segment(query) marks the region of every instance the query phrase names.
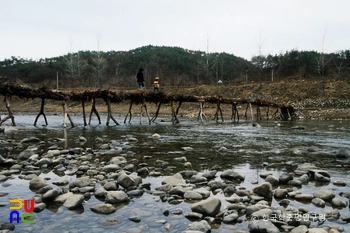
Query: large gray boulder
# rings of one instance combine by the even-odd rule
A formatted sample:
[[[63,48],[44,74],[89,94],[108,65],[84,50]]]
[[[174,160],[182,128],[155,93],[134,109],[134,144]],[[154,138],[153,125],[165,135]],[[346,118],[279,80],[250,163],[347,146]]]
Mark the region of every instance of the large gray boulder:
[[[315,191],[313,195],[314,197],[319,198],[325,201],[329,201],[330,202],[335,196],[334,191],[330,189],[320,189],[316,191]]]
[[[32,190],[37,190],[46,186],[48,186],[48,185],[43,178],[39,177],[36,177],[32,179],[29,183],[29,188]]]
[[[258,195],[266,198],[271,198],[272,196],[272,186],[269,182],[265,182],[260,185],[253,188],[252,191]]]
[[[162,181],[162,184],[169,184],[173,186],[182,185],[186,184],[186,181],[185,181],[180,173],[178,173],[174,174],[175,175],[169,177]]]
[[[129,200],[128,196],[125,192],[121,191],[108,191],[106,195],[106,199],[105,202],[108,203],[114,204],[117,203],[127,202]]]
[[[275,226],[272,222],[264,220],[259,220],[255,221],[251,221],[248,226],[250,232],[255,233],[261,232],[268,233],[280,233],[279,229]]]
[[[120,172],[117,180],[118,184],[124,188],[125,189],[127,189],[131,187],[135,186],[136,183],[134,179],[128,175],[123,171],[121,172]]]
[[[111,204],[98,204],[96,205],[95,205],[90,208],[93,212],[101,214],[110,214],[116,212],[116,208]]]
[[[90,178],[86,177],[82,177],[78,178],[69,183],[69,188],[72,189],[76,187],[80,188],[88,186],[90,186],[91,181]]]
[[[84,200],[84,196],[81,194],[75,194],[68,197],[68,199],[64,202],[63,206],[70,210],[73,209],[79,208],[82,204]]]
[[[220,211],[221,205],[221,200],[216,198],[208,198],[210,199],[203,200],[193,204],[190,209],[194,212],[200,213],[206,216],[214,216]]]
[[[223,171],[221,175],[219,176],[223,179],[232,180],[243,181],[245,180],[245,176],[244,175],[234,171],[231,169]]]

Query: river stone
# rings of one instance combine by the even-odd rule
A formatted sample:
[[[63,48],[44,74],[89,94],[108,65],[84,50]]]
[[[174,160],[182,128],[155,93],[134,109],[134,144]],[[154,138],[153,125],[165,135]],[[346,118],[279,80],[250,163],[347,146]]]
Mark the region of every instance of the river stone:
[[[233,213],[232,213],[225,216],[224,217],[222,221],[223,223],[228,224],[235,222],[238,218],[239,216],[237,212]]]
[[[185,192],[183,197],[186,199],[191,200],[199,200],[203,199],[202,195],[199,193],[195,191],[189,191],[191,190]]]
[[[313,195],[309,194],[296,194],[294,198],[299,201],[310,201],[314,198]]]
[[[331,201],[335,196],[334,192],[332,191],[334,190],[328,189],[320,189],[316,191],[315,191],[313,195],[315,195],[313,196],[321,199],[325,201]]]
[[[17,155],[16,159],[21,160],[30,158],[31,156],[35,154],[35,152],[31,149],[25,149],[25,150],[21,152]]]
[[[124,202],[128,201],[129,199],[126,193],[122,191],[107,191],[106,198],[106,203],[110,203],[112,204]]]
[[[332,206],[339,207],[347,207],[348,203],[344,200],[340,198],[335,197],[335,199],[334,197],[331,201]]]
[[[152,139],[160,139],[161,136],[157,133],[155,133],[152,135]]]
[[[280,232],[279,230],[272,222],[264,220],[259,220],[255,221],[251,221],[248,226],[249,229],[251,233],[255,232],[274,233],[278,233]]]
[[[102,171],[108,173],[112,172],[116,172],[116,171],[120,170],[120,166],[116,164],[110,164],[108,165],[107,165],[102,168]]]
[[[279,178],[279,183],[284,184],[289,183],[287,182],[293,179],[293,175],[289,173],[283,173],[279,176],[278,180]]]
[[[193,175],[190,180],[190,183],[194,184],[201,183],[207,183],[207,178],[204,177],[200,175]]]
[[[276,189],[274,193],[274,197],[276,198],[280,198],[279,199],[287,197],[288,193],[287,189]]]
[[[208,179],[206,180],[214,179],[216,177],[217,171],[218,170],[209,170],[211,171],[204,172],[202,176],[206,178]]]
[[[116,212],[117,209],[111,204],[98,204],[96,205],[95,205],[90,208],[93,212],[101,214],[110,214]]]
[[[303,225],[301,225],[291,230],[290,233],[307,233],[308,231],[308,230],[307,226]]]
[[[69,188],[71,189],[76,187],[80,188],[84,187],[89,186],[91,182],[90,178],[86,177],[82,177],[78,178],[69,183]]]
[[[4,175],[0,175],[0,182],[6,181],[9,177],[8,177]]]
[[[296,179],[298,180],[304,184],[305,184],[309,181],[309,177],[308,174],[305,174],[301,176]]]
[[[42,203],[35,203],[34,210],[33,211],[37,213],[41,212],[42,211],[46,208],[46,204],[41,202]]]
[[[311,202],[316,206],[320,207],[324,207],[326,203],[325,202],[323,199],[319,198],[313,198]]]
[[[126,164],[127,163],[127,159],[126,161],[125,157],[121,156],[118,156],[111,158],[109,162],[110,164],[114,164],[122,166]]]
[[[68,199],[64,202],[63,206],[70,210],[75,209],[79,207],[80,207],[84,200],[84,196],[81,194],[75,194],[68,197]]]
[[[202,220],[198,222],[194,222],[188,225],[187,230],[191,230],[189,231],[184,231],[189,233],[190,231],[193,232],[204,232],[206,233],[211,231],[211,227],[207,221],[203,220]]]
[[[272,185],[278,185],[279,183],[279,182],[278,178],[272,175],[268,175],[265,179],[265,182],[268,182]]]
[[[52,189],[43,194],[42,198],[43,202],[46,202],[52,200],[56,197],[60,195],[61,193],[62,195],[62,189],[60,188],[55,188],[53,189]]]
[[[222,189],[222,190],[226,188],[228,185],[222,181],[220,180],[212,180],[207,183],[208,188],[209,186],[211,190]]]
[[[311,146],[307,148],[307,151],[310,152],[318,152],[319,150],[320,149],[316,146]]]
[[[170,191],[173,187],[173,186],[169,184],[166,184],[162,185],[158,187],[155,188],[155,190],[160,191],[167,193],[171,192]]]
[[[29,183],[29,188],[32,190],[37,190],[46,186],[48,186],[48,185],[43,178],[39,177],[36,177],[32,179]]]
[[[123,171],[121,172],[120,172],[117,180],[118,184],[124,188],[125,189],[127,189],[136,185],[136,183],[134,179],[128,175]]]
[[[41,159],[35,163],[34,162],[34,166],[40,167],[44,165],[50,165],[52,164],[52,160],[48,158],[43,158]]]
[[[174,188],[173,186],[169,192],[169,195],[177,195],[183,197],[184,194],[187,190],[182,186],[175,186]]]
[[[170,176],[161,182],[163,183],[161,184],[169,184],[173,186],[180,185],[185,185],[186,183],[186,181],[185,181],[180,173],[177,173],[172,176]]]
[[[272,187],[270,183],[269,182],[265,182],[260,185],[253,188],[252,191],[258,195],[259,195],[266,198],[271,198],[272,196]]]
[[[21,139],[21,143],[35,143],[40,142],[40,139],[35,137],[30,137],[28,138],[24,138],[22,141]]]
[[[0,154],[0,165],[4,163],[5,161],[5,160]]]
[[[321,228],[309,228],[307,232],[310,233],[328,233],[325,229]]]
[[[349,149],[341,148],[341,150],[340,148],[336,154],[336,158],[341,159],[350,158],[350,151]]]
[[[269,218],[273,212],[271,209],[267,208],[262,208],[264,209],[261,209],[252,213],[250,218],[254,220],[263,219]]]
[[[302,186],[302,181],[294,179],[287,182],[289,183],[286,184],[293,186]]]
[[[183,163],[187,162],[187,158],[184,156],[180,157],[176,157],[172,160],[175,162],[179,162]]]
[[[193,204],[191,207],[191,209],[193,212],[197,212],[202,214],[206,216],[214,216],[220,211],[221,205],[221,200],[216,198],[208,198],[210,199],[203,200]]]
[[[245,176],[244,175],[234,171],[232,169],[228,169],[228,170],[223,171],[221,175],[219,176],[223,179],[234,180],[243,181],[245,180]]]
[[[330,182],[330,178],[319,172],[315,172],[314,177],[315,181],[324,182]]]
[[[71,192],[69,192],[59,195],[58,196],[54,198],[53,202],[61,204],[65,204],[64,203],[67,199],[73,195],[75,195]]]
[[[342,180],[337,180],[333,182],[334,185],[341,186],[346,186],[347,185],[346,181]]]
[[[114,191],[118,190],[118,186],[117,182],[113,181],[112,181],[105,183],[103,186],[104,189],[108,191]]]
[[[141,217],[139,215],[135,215],[128,218],[130,221],[137,222],[135,223],[141,222]]]

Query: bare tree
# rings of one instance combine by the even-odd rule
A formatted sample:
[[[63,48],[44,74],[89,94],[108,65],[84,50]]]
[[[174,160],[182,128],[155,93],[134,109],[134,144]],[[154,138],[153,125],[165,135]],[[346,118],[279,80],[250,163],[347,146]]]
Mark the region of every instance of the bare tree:
[[[97,50],[93,59],[94,63],[95,64],[94,69],[96,73],[98,85],[97,85],[100,89],[101,85],[101,80],[103,76],[104,71],[106,67],[106,61],[104,57],[102,52],[100,50],[100,41],[98,37],[97,42]]]

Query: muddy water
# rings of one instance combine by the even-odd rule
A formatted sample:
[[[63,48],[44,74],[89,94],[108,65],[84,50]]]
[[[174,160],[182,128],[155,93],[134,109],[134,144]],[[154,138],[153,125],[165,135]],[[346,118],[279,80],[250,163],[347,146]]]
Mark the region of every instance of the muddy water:
[[[294,189],[303,193],[313,194],[317,188],[332,188],[338,198],[340,192],[350,191],[349,183],[350,173],[335,160],[335,153],[341,148],[350,148],[350,121],[308,121],[304,120],[287,122],[264,121],[260,123],[261,127],[252,127],[249,122],[242,122],[235,124],[230,122],[220,123],[211,122],[202,124],[190,119],[182,119],[180,124],[174,125],[166,121],[148,125],[144,118],[142,126],[137,118],[130,124],[122,124],[118,126],[112,126],[98,125],[96,120],[92,122],[92,126],[84,127],[79,115],[72,118],[78,127],[62,129],[62,116],[48,116],[49,126],[40,126],[44,123],[39,118],[38,127],[32,126],[36,116],[16,116],[17,127],[5,126],[6,134],[0,134],[0,139],[12,139],[18,141],[26,137],[34,136],[46,142],[47,147],[53,144],[52,139],[59,138],[64,140],[57,145],[62,148],[79,147],[97,149],[93,141],[97,136],[103,138],[107,142],[112,139],[122,139],[128,135],[132,135],[139,140],[128,149],[136,154],[126,159],[131,162],[137,161],[147,163],[148,167],[162,170],[162,177],[143,177],[143,182],[150,182],[153,191],[168,176],[185,169],[182,164],[173,162],[173,158],[184,156],[192,163],[193,169],[201,174],[215,165],[221,166],[222,170],[232,169],[245,175],[245,181],[237,185],[237,188],[244,187],[250,190],[257,184],[264,182],[260,174],[270,172],[278,177],[281,173],[293,171],[300,163],[313,163],[322,169],[330,172],[332,181],[343,180],[348,184],[344,187],[336,186],[331,183],[320,183],[310,182],[302,187]],[[16,224],[16,232],[103,232],[107,230],[111,232],[166,232],[162,223],[156,221],[165,220],[171,227],[167,232],[181,232],[192,222],[184,217],[184,213],[191,212],[190,208],[191,204],[184,202],[177,205],[172,205],[166,202],[159,201],[159,197],[146,193],[142,196],[134,199],[128,204],[119,206],[116,213],[109,215],[101,215],[91,212],[90,207],[103,202],[93,197],[87,200],[82,209],[71,211],[62,206],[49,205],[44,211],[35,214],[35,225]],[[18,179],[16,174],[13,178],[0,184],[0,192],[8,192],[8,196],[0,197],[0,215],[0,223],[8,221],[9,207],[9,200],[18,198],[31,199],[34,193],[29,190],[29,181]],[[249,231],[244,216],[240,216],[242,223],[230,224],[212,224],[212,232],[231,232],[239,229]],[[323,208],[316,207],[312,204],[291,200],[288,208],[296,209],[303,207],[315,213],[324,214],[332,210],[332,206],[327,206]],[[76,176],[70,176],[49,170],[45,170],[40,176],[44,178],[49,178],[48,183],[64,179],[74,180]],[[10,157],[20,152],[15,150],[9,151],[0,145],[0,152],[3,157]],[[339,220],[329,220],[327,224],[333,224],[343,227],[346,232],[350,232],[350,227]],[[171,214],[165,217],[161,211],[166,208],[171,210],[182,209],[182,214]],[[135,214],[141,216],[141,223],[136,223],[127,219]],[[105,226],[100,223],[111,219],[116,220],[117,225]],[[229,204],[221,192],[215,196],[221,199],[224,207]],[[341,216],[349,216],[349,206],[340,210]],[[77,139],[79,135],[86,137],[88,142],[81,144]],[[159,133],[162,137],[158,140],[151,139],[154,133]],[[319,150],[315,152],[307,152],[311,146],[316,146]],[[280,206],[274,199],[271,204],[274,208]],[[184,151],[182,147],[192,147],[193,151]],[[108,161],[109,157],[101,157],[99,161]],[[162,160],[169,163],[158,164],[155,160]],[[123,122],[123,118],[117,118],[118,122]],[[145,156],[151,157],[144,161]],[[216,177],[219,179],[220,171]]]

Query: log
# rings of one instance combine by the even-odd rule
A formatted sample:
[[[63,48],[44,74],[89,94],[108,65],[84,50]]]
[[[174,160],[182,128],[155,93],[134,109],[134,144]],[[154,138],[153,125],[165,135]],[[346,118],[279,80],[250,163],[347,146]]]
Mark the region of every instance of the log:
[[[107,108],[107,119],[106,124],[108,127],[110,119],[112,119],[115,123],[116,125],[120,125],[119,124],[114,118],[112,115],[111,106],[110,97],[108,97],[106,98]]]
[[[203,111],[203,108],[204,102],[200,102],[200,108],[199,113],[197,118],[198,122],[200,118],[201,122],[203,122],[203,117],[207,123],[207,121],[208,121],[206,116]]]
[[[124,120],[124,124],[125,124],[128,117],[129,115],[129,119],[128,123],[132,122],[131,121],[132,115],[131,109],[132,111],[133,100],[131,100],[128,112],[127,113]]]
[[[10,103],[8,99],[9,99],[9,95],[5,95],[4,102],[6,103],[6,107],[8,111],[8,116],[7,116],[2,120],[0,121],[0,125],[1,127],[2,123],[9,119],[11,119],[12,123],[12,126],[16,126],[14,118],[14,115],[10,107]]]
[[[95,98],[92,98],[92,105],[89,117],[89,123],[88,123],[90,126],[92,115],[94,112],[97,117],[99,122],[99,124],[101,124],[101,120],[98,112],[96,108],[96,102]]]
[[[37,121],[41,114],[42,115],[43,115],[45,122],[46,125],[48,125],[47,119],[45,114],[44,112],[45,98],[42,98],[41,104],[40,111],[36,118],[34,122],[34,126],[36,126]]]
[[[68,114],[68,110],[67,105],[65,99],[62,104],[63,108],[64,116],[63,127],[66,128],[66,118],[68,117],[69,120],[71,124],[71,127],[75,127],[74,122],[73,122],[71,117],[69,113]]]

